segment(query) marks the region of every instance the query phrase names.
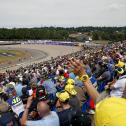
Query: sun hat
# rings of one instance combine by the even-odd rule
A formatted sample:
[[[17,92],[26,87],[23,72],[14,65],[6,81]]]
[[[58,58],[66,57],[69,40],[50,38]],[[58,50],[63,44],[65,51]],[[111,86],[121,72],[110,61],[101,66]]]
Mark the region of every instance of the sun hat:
[[[96,105],[95,121],[95,125],[98,126],[126,126],[126,99],[122,98],[113,97],[111,98],[107,98],[100,102]]]
[[[62,102],[66,102],[64,101],[69,100],[70,97],[68,93],[69,92],[63,91],[61,92],[57,92],[56,95],[58,99]]]

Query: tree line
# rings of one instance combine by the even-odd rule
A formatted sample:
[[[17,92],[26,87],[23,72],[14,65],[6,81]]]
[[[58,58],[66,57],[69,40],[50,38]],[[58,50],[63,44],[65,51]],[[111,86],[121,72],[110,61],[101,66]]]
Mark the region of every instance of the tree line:
[[[30,39],[35,40],[43,39],[60,40],[70,40],[69,35],[69,34],[81,32],[79,33],[86,33],[94,39],[92,40],[102,40],[117,41],[121,41],[126,40],[126,27],[76,27],[67,28],[59,27],[43,27],[41,28],[14,28],[10,29],[6,28],[0,28],[0,40],[26,40]]]

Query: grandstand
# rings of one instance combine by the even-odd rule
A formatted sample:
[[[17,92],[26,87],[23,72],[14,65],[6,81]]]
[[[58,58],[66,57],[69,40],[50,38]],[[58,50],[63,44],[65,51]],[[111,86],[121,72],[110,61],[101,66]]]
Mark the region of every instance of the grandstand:
[[[20,41],[16,42],[18,41],[0,41],[0,45],[17,45],[22,43]]]
[[[84,44],[77,42],[63,41],[59,41],[45,40],[29,40],[21,43],[24,44],[37,44],[50,45],[59,45],[72,46],[81,46]]]

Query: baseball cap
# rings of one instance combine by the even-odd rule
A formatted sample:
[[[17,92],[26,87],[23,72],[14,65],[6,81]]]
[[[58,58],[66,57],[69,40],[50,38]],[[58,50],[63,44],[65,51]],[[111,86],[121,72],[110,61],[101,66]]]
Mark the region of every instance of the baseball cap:
[[[123,74],[124,73],[124,69],[123,68],[120,68],[116,69],[116,70],[118,74]]]
[[[61,82],[64,82],[65,80],[64,76],[61,76],[57,79]]]
[[[14,86],[15,88],[15,82],[10,82],[9,84]]]
[[[125,63],[119,60],[117,64],[114,66],[119,67],[124,67]]]
[[[67,85],[68,84],[74,85],[75,83],[76,82],[72,79],[68,79],[67,81]]]
[[[9,89],[15,89],[13,84],[10,84],[10,83],[5,86]]]
[[[96,105],[95,121],[95,125],[98,126],[126,126],[126,99],[113,97],[111,98],[107,98],[102,101]]]
[[[70,96],[69,96],[68,92],[65,91],[59,92],[56,93],[57,99],[58,97],[61,102],[66,102],[64,101],[69,100]]]
[[[73,95],[76,95],[77,93],[74,87],[74,85],[69,85],[71,84],[65,86],[65,92],[66,90],[69,94]]]
[[[36,94],[36,98],[37,96],[38,100],[43,101],[47,100],[48,98],[47,94],[45,90],[44,86],[39,86],[38,88],[37,86]]]
[[[64,77],[67,78],[69,78],[69,74],[68,73],[64,73]]]
[[[13,84],[7,84],[6,87],[7,87],[7,91],[6,91],[10,96],[12,93],[15,89]]]

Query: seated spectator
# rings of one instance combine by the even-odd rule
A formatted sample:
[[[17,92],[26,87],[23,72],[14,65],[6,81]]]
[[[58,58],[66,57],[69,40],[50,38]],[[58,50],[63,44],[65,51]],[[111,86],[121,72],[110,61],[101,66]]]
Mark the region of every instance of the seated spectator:
[[[118,98],[114,97],[115,98],[107,98],[96,104],[95,122],[95,125],[98,126],[104,125],[113,126],[125,126],[126,124],[125,117],[126,119],[126,113],[125,115],[126,109],[126,100],[122,98]],[[100,95],[97,91],[92,85],[88,77],[83,80],[86,88],[87,90],[87,92],[91,98],[95,101],[97,100],[97,99]],[[82,64],[81,64],[76,60],[70,62],[71,64],[74,68],[77,73],[79,73],[80,76],[85,76],[86,74],[86,73],[84,69]]]
[[[104,65],[103,68],[105,70],[102,71],[102,75],[96,80],[104,82],[109,82],[111,78],[111,74],[109,70],[108,69],[107,65]]]
[[[16,93],[17,91],[17,96],[20,96],[18,97],[22,96],[22,90],[23,86],[22,85],[22,80],[21,79],[22,78],[18,79],[16,84],[15,87]]]
[[[44,86],[48,94],[49,94],[50,100],[55,100],[55,96],[57,89],[56,91],[56,87],[55,84],[51,81],[53,80],[46,78],[48,79],[44,81],[42,85]]]
[[[7,101],[8,97],[4,90],[4,89],[1,85],[0,90],[0,99],[5,100],[3,101]]]
[[[21,98],[24,105],[27,104],[27,100],[29,96],[28,97],[27,91],[27,87],[23,87],[22,90],[22,94]]]
[[[68,93],[65,91],[60,92],[62,93],[57,93],[56,95],[58,98],[59,105],[62,107],[62,111],[58,112],[58,114],[60,122],[60,126],[77,126],[75,125],[82,126],[91,126],[91,119],[85,114],[81,113],[81,112],[76,110],[70,106],[69,101],[70,97]]]
[[[60,106],[62,109],[62,111],[60,112],[58,112],[58,114],[60,122],[60,126],[70,126],[71,122],[73,109],[71,107],[69,103],[70,96],[69,95],[66,91],[62,91],[61,93],[57,93],[56,96],[58,97],[58,101]]]
[[[77,93],[75,89],[75,86],[70,84],[67,84],[65,87],[65,91],[67,91],[68,92],[70,96],[69,103],[72,108],[78,110],[80,110],[80,102],[77,96]]]
[[[20,126],[19,122],[19,117],[21,120],[21,125],[48,126],[59,126],[60,124],[64,126],[91,126],[91,120],[88,114],[82,112],[87,112],[94,115],[95,122],[95,126],[100,126],[104,125],[109,126],[126,126],[125,117],[125,111],[126,102],[124,98],[126,98],[126,82],[125,61],[126,53],[124,53],[126,49],[126,43],[121,44],[119,43],[107,45],[98,48],[94,47],[85,47],[80,51],[70,54],[62,56],[59,56],[49,61],[37,63],[24,67],[20,67],[19,69],[10,71],[6,71],[6,73],[0,73],[0,100],[0,120],[0,126],[12,125],[17,126],[14,120],[16,119],[18,121],[18,125]],[[51,112],[51,110],[57,111],[59,118],[55,112]],[[106,84],[108,85],[105,87],[110,89],[108,90],[104,89]],[[16,116],[18,116],[18,118],[12,118]],[[73,58],[79,59],[77,60]]]
[[[86,92],[84,87],[75,86],[75,89],[77,93],[77,97],[79,101],[80,105],[81,108],[82,106],[86,101],[86,97],[85,94]]]
[[[124,71],[123,68],[118,68],[117,71],[117,77],[119,78],[116,82],[111,85],[109,85],[110,89],[111,89],[110,96],[113,97],[122,97],[123,95],[124,90],[126,85],[126,76]]]
[[[122,69],[125,65],[125,63],[124,62],[119,60],[120,59],[116,59],[115,62],[116,63],[115,66],[117,67],[121,67]]]
[[[41,119],[36,121],[28,121],[29,108],[31,105],[33,97],[32,96],[28,98],[27,104],[25,110],[21,119],[21,123],[22,125],[33,126],[59,126],[59,119],[56,113],[55,112],[51,112],[49,108],[48,104],[47,104],[44,102],[39,102],[37,105],[37,110]]]
[[[17,115],[13,112],[10,110],[8,103],[2,100],[0,100],[0,126],[20,126],[19,120]]]
[[[7,91],[9,96],[9,99],[7,100],[8,104],[12,107],[11,108],[15,114],[16,113],[18,116],[22,116],[21,115],[24,110],[24,106],[22,101],[20,97],[17,96],[16,91],[13,85],[9,84],[8,87]]]

